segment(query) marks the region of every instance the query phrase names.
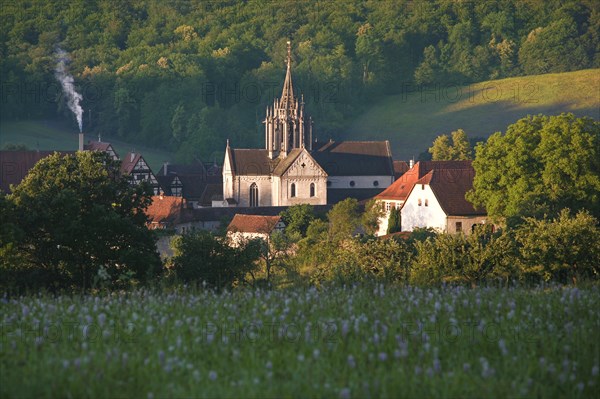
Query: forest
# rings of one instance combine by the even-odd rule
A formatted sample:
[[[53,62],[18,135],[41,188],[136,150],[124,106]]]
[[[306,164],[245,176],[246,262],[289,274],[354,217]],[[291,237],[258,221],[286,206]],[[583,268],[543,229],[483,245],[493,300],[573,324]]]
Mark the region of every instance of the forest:
[[[61,117],[76,124],[54,75],[58,54],[66,51],[70,60],[68,68],[83,99],[83,131],[169,149],[183,163],[196,157],[211,159],[222,152],[227,137],[237,148],[261,146],[264,107],[278,95],[285,71],[286,41],[292,41],[293,74],[296,95],[302,94],[309,114],[314,118],[317,137],[340,138],[354,116],[380,96],[399,92],[403,87],[442,84],[465,84],[484,80],[600,67],[600,5],[594,1],[523,0],[457,1],[356,1],[272,1],[268,0],[230,1],[138,1],[90,0],[68,1],[41,0],[4,3],[0,14],[0,68],[2,86],[0,109],[3,120],[51,119]]]

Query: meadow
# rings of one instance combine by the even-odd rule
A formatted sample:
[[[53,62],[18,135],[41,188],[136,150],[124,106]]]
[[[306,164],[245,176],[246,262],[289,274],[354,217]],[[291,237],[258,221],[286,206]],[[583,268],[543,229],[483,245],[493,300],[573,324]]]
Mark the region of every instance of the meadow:
[[[599,364],[600,290],[597,285],[584,288],[552,286],[533,288],[470,288],[458,287],[422,288],[367,284],[349,287],[301,288],[274,291],[242,289],[220,293],[201,289],[180,288],[162,292],[146,289],[81,296],[56,296],[40,295],[1,299],[0,397],[341,397],[597,397],[600,392]]]
[[[442,134],[448,134],[457,129],[463,129],[470,138],[485,138],[497,131],[505,132],[507,126],[528,115],[555,115],[565,112],[573,112],[577,117],[587,116],[600,120],[600,69],[592,69],[572,72],[526,76],[487,81],[466,85],[448,83],[426,88],[408,84],[402,88],[400,94],[385,96],[350,122],[343,140],[390,140],[395,159],[411,159],[427,149],[436,137]]]

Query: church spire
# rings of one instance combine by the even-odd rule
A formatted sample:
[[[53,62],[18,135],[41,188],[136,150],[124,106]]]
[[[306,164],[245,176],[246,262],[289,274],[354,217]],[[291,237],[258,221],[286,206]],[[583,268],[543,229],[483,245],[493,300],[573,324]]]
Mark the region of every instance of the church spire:
[[[288,39],[287,44],[287,68],[286,75],[284,83],[283,88],[280,107],[287,110],[293,105],[294,99],[291,71],[291,43]]]

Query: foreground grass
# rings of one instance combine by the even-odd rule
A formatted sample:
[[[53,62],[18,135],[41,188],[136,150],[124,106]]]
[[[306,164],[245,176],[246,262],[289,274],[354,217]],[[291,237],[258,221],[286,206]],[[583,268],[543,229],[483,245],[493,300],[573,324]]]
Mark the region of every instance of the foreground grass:
[[[497,397],[596,397],[599,392],[599,362],[600,292],[598,288],[496,289],[430,289],[371,286],[365,287],[272,291],[238,291],[223,294],[186,290],[169,293],[155,293],[143,290],[99,296],[71,297],[26,297],[1,302],[0,393],[2,397],[376,397],[454,397],[458,396]]]
[[[448,82],[432,88],[424,88],[409,85],[401,89],[402,94],[384,97],[356,119],[349,124],[346,140],[390,140],[395,159],[408,159],[419,154],[427,149],[438,135],[447,134],[460,128],[464,129],[470,137],[486,137],[497,131],[505,131],[507,126],[528,115],[542,114],[553,115],[565,112],[571,112],[578,116],[588,116],[600,120],[600,69],[592,69],[573,72],[518,77],[484,82],[464,86]]]

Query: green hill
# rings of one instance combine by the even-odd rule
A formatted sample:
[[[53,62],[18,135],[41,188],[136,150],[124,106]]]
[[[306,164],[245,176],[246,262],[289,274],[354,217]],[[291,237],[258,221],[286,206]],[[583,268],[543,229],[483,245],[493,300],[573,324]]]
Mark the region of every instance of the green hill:
[[[0,148],[4,148],[5,144],[23,144],[30,149],[49,150],[76,150],[78,146],[78,137],[76,131],[64,124],[54,121],[21,121],[17,122],[0,122]],[[110,138],[103,137],[103,141],[110,142],[115,150],[121,157],[132,150],[142,154],[144,158],[150,165],[150,166],[156,174],[164,162],[173,160],[173,155],[169,152],[147,147],[141,145],[128,143]],[[98,140],[97,136],[85,135],[85,143],[89,140]]]
[[[388,96],[384,98],[350,123],[348,133],[343,136],[344,140],[390,140],[395,159],[409,159],[417,156],[428,148],[437,136],[461,128],[465,130],[470,137],[486,137],[497,131],[505,131],[507,126],[529,114],[558,114],[562,112],[572,112],[578,116],[589,116],[600,120],[600,68],[573,72],[520,77],[485,82],[464,86],[439,86],[434,89],[410,89],[399,95]]]

